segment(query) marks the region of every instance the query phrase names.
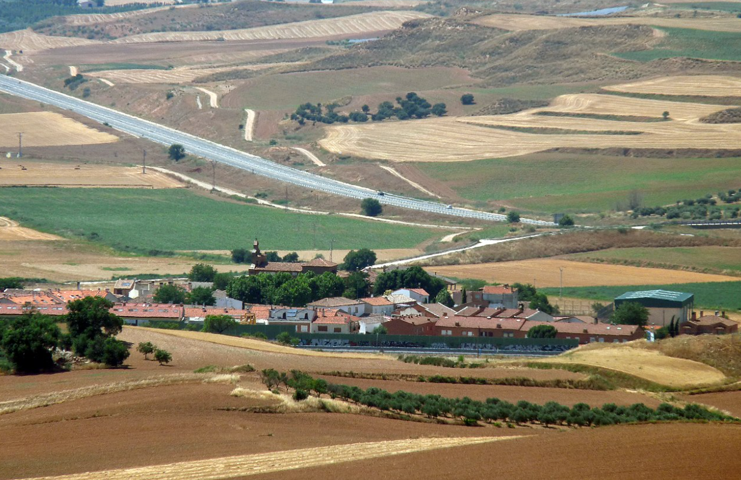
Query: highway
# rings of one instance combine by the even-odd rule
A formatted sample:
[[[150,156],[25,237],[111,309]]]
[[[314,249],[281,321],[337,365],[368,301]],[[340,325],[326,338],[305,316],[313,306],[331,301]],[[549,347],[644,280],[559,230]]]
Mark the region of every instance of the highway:
[[[310,189],[360,200],[371,197],[376,199],[382,204],[424,212],[496,222],[506,221],[505,215],[449,206],[436,202],[427,201],[386,193],[379,195],[377,191],[360,186],[354,185],[278,164],[266,159],[149,121],[58,92],[12,77],[0,75],[0,91],[16,96],[40,102],[73,112],[102,123],[106,123],[116,130],[164,145],[180,144],[184,146],[187,153],[273,179]],[[521,223],[550,226],[554,223],[522,218]]]

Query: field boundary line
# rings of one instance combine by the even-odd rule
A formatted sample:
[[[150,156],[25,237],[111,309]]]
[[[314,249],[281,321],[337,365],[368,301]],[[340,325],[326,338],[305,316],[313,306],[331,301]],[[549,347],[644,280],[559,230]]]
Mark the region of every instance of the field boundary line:
[[[423,438],[347,444],[216,458],[134,468],[130,468],[48,477],[39,477],[34,480],[92,480],[102,478],[110,480],[148,479],[155,480],[186,479],[217,480],[308,468],[378,458],[383,458],[426,451],[496,442],[527,437],[526,435],[514,435],[503,437],[464,437],[442,438]]]

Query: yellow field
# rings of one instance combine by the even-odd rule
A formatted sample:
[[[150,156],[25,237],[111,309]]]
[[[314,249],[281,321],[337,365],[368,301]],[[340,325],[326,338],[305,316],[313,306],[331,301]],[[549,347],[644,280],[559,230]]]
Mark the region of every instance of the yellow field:
[[[491,157],[498,158],[534,153],[556,148],[678,148],[696,149],[741,148],[741,131],[734,125],[704,124],[697,121],[703,116],[728,108],[724,106],[650,100],[594,94],[574,94],[557,97],[549,107],[528,110],[514,114],[471,117],[446,117],[403,122],[403,126],[395,122],[347,125],[327,127],[325,137],[319,143],[325,149],[331,152],[392,161],[443,162],[472,160]],[[543,112],[584,113],[623,116],[644,116],[660,119],[664,111],[669,111],[670,121],[644,122],[536,115]],[[709,77],[708,91],[725,84],[730,92],[733,84],[728,77]],[[512,127],[531,130],[525,133],[495,127]],[[553,133],[538,133],[541,128],[556,129]],[[629,86],[615,86],[608,89],[632,88]],[[700,80],[707,77],[688,77]],[[695,87],[695,96],[699,90]]]
[[[605,87],[604,90],[630,93],[673,95],[689,95],[715,97],[736,96],[741,96],[741,78],[737,77],[704,75],[705,76],[683,76],[661,77],[654,79]]]
[[[538,287],[558,287],[560,283],[560,269],[563,268],[563,287],[633,285],[646,285],[738,281],[738,277],[725,276],[673,270],[616,265],[586,263],[557,259],[535,259],[521,261],[428,267],[427,271],[433,271],[441,275],[458,278],[472,278],[501,283],[531,283]]]
[[[122,20],[142,16],[169,9],[172,7],[165,6],[146,9],[106,14],[87,14],[69,15],[63,18],[66,24],[78,26],[93,24],[98,24]],[[114,4],[109,1],[106,6],[113,6]],[[131,3],[145,3],[147,2],[132,2]],[[157,2],[160,3],[168,3],[166,2]]]
[[[121,187],[181,188],[185,184],[166,175],[153,170],[143,175],[140,167],[128,167],[80,164],[82,165],[37,162],[20,160],[25,170],[15,165],[11,166],[4,166],[0,178],[0,186],[52,186],[65,187],[98,187],[102,188]]]
[[[101,43],[101,42],[72,37],[62,37],[41,35],[34,32],[29,29],[4,33],[0,34],[0,49],[6,49],[18,51],[22,50],[27,53],[55,48],[82,46]]]
[[[534,30],[544,30],[609,25],[644,25],[673,28],[685,28],[714,31],[733,32],[741,32],[741,23],[735,18],[730,17],[716,18],[670,18],[648,17],[624,17],[590,18],[563,17],[532,15],[501,14],[497,14],[477,18],[471,22],[479,25],[513,31]]]
[[[189,83],[199,77],[232,70],[260,70],[285,65],[287,63],[266,63],[236,67],[212,67],[198,66],[174,68],[169,70],[141,69],[107,70],[88,73],[88,76],[109,80],[115,83],[146,84],[152,83],[175,84],[182,84]]]
[[[405,22],[410,20],[430,17],[425,13],[404,11],[394,12],[389,11],[360,14],[331,19],[315,20],[247,29],[220,31],[188,32],[160,32],[135,35],[115,40],[111,43],[183,42],[198,41],[214,41],[223,37],[224,41],[314,38],[329,37],[341,35],[354,35],[366,33],[397,29]]]
[[[442,438],[422,438],[338,445],[208,459],[142,467],[48,477],[39,477],[34,480],[91,480],[103,478],[111,480],[148,480],[183,479],[212,480],[250,476],[290,470],[307,469],[346,462],[381,458],[385,460],[391,457],[419,452],[522,438],[522,436],[510,436],[506,437],[464,437]]]
[[[60,114],[51,112],[36,112],[32,113],[17,113],[0,115],[0,148],[11,149],[16,153],[18,145],[18,132],[23,132],[23,146],[38,147],[74,145],[84,145],[114,143],[120,139],[116,136],[96,130]]]
[[[667,386],[683,388],[718,383],[726,379],[722,372],[705,364],[688,360],[666,356],[658,352],[627,346],[621,346],[605,345],[601,348],[589,346],[543,361],[549,363],[580,364],[605,368],[622,372]]]

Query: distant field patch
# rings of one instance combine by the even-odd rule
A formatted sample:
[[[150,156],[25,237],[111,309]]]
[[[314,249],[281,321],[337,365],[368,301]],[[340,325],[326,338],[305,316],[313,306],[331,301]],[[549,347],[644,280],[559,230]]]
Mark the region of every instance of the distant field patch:
[[[560,17],[554,16],[536,15],[496,14],[478,18],[471,22],[480,25],[513,31],[534,30],[547,30],[612,25],[647,25],[676,30],[684,29],[686,30],[693,29],[712,32],[741,32],[741,23],[737,19],[728,17],[722,18],[672,18],[650,17],[618,17],[596,18]],[[741,6],[730,4],[724,4],[741,11]]]
[[[372,95],[376,94],[403,95],[411,91],[420,92],[442,88],[452,85],[469,83],[475,81],[462,69],[440,67],[412,69],[393,67],[374,67],[331,71],[305,72],[271,75],[250,79],[224,98],[224,104],[236,106],[247,105],[256,110],[294,110],[298,105],[308,102],[328,102],[346,96]]]
[[[682,76],[660,77],[653,79],[603,87],[603,90],[639,94],[651,94],[685,96],[730,97],[741,97],[741,77],[707,75],[691,76]]]
[[[741,281],[727,281],[719,283],[711,283],[657,284],[649,284],[618,286],[568,287],[563,288],[563,296],[569,298],[597,300],[612,300],[616,297],[628,291],[636,291],[660,289],[674,291],[693,293],[695,297],[695,307],[702,307],[712,309],[741,310],[741,299],[738,294],[741,290]],[[559,288],[544,288],[543,292],[549,295],[558,296]]]
[[[7,49],[19,51],[22,50],[27,53],[55,48],[83,46],[101,43],[99,42],[80,38],[42,35],[36,33],[29,29],[25,30],[15,31],[0,34],[0,49]]]
[[[57,113],[51,112],[33,112],[31,113],[17,113],[0,115],[0,148],[12,148],[17,152],[18,142],[18,132],[23,132],[23,145],[30,147],[41,147],[71,145],[87,145],[113,143],[119,141],[118,137],[89,127],[81,123]]]
[[[648,50],[614,53],[613,55],[626,59],[646,62],[662,58],[685,57],[704,59],[732,61],[741,61],[741,51],[738,47],[741,42],[741,22],[736,21],[738,28],[733,32],[698,30],[683,28],[661,28],[666,34],[657,45]]]
[[[476,201],[507,201],[518,208],[548,212],[601,211],[614,209],[617,203],[625,202],[630,191],[636,189],[643,193],[646,204],[657,205],[671,204],[682,198],[702,196],[708,192],[737,187],[736,180],[741,174],[741,164],[738,158],[712,158],[708,159],[686,158],[640,158],[611,156],[538,154],[521,157],[493,159],[468,162],[464,169],[455,163],[419,163],[413,164],[427,175],[446,184],[462,197]],[[614,175],[615,170],[622,173],[618,176]]]
[[[725,0],[727,1],[715,2],[680,3],[672,3],[671,7],[676,9],[693,10],[708,11],[706,10],[736,13],[741,12],[741,4],[736,0]]]
[[[642,268],[630,266],[597,264],[578,262],[556,258],[517,261],[428,267],[427,269],[447,277],[477,279],[499,283],[532,283],[539,288],[559,287],[561,279],[561,267],[563,271],[564,296],[580,298],[566,293],[566,287],[583,287],[593,285],[610,285],[627,292],[621,285],[633,285],[637,283],[658,284],[700,282],[725,282],[738,280],[734,277],[654,268]]]
[[[613,263],[624,263],[638,265],[684,268],[741,274],[741,248],[733,247],[677,247],[673,248],[636,248],[614,249],[570,255],[570,259],[581,261]]]
[[[216,201],[181,189],[158,190],[106,189],[15,189],[0,189],[0,215],[7,216],[30,227],[67,236],[90,238],[118,249],[138,251],[159,250],[163,251],[186,250],[227,250],[239,247],[248,247],[255,238],[259,238],[265,249],[302,250],[315,248],[328,250],[333,240],[335,248],[410,248],[440,233],[434,230],[331,216],[298,214],[270,208]]]
[[[79,164],[46,163],[22,160],[25,170],[17,166],[4,166],[0,178],[0,187],[15,186],[44,186],[67,187],[132,187],[155,188],[175,188],[184,187],[182,183],[156,171],[151,170],[143,175],[140,167],[129,167]]]

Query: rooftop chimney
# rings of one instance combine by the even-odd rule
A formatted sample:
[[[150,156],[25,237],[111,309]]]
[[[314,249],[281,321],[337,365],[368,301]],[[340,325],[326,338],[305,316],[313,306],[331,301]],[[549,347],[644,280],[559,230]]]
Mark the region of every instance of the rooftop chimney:
[[[697,313],[694,311],[693,311],[691,316],[691,320],[693,321],[697,320]]]

